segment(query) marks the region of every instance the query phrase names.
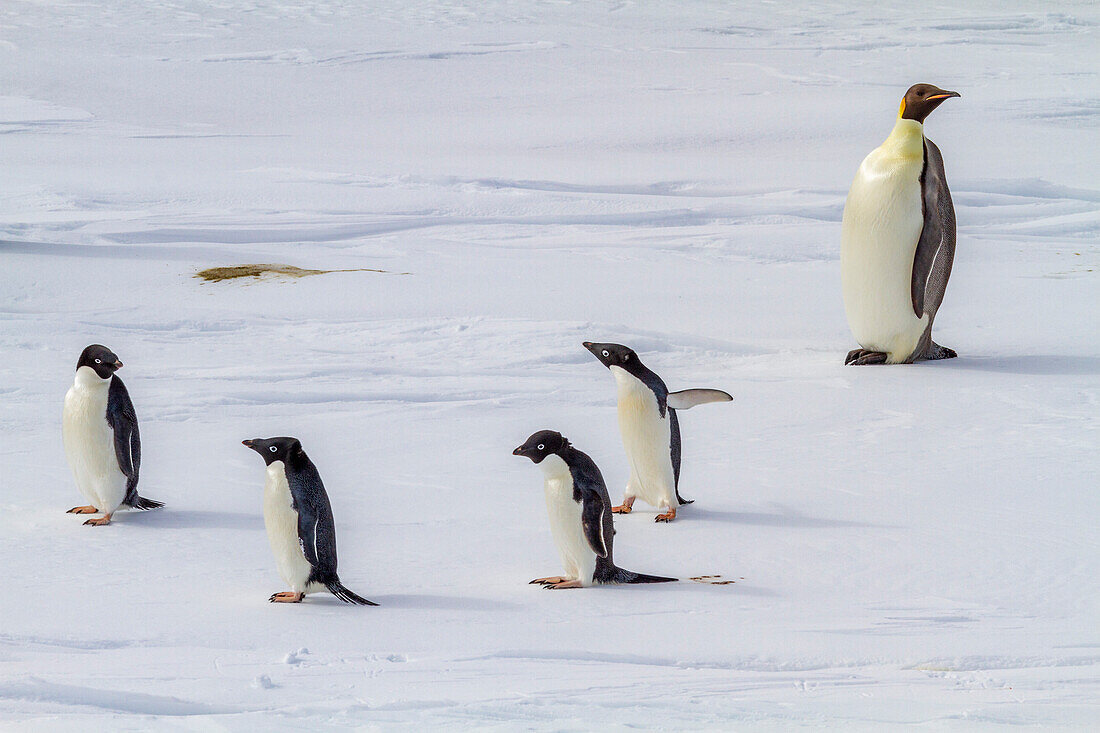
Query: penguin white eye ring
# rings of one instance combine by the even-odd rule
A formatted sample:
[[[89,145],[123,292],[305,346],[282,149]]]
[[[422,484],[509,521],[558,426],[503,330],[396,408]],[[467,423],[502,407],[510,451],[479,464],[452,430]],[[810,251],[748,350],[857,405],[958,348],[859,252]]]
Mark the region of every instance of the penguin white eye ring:
[[[602,351],[602,355],[605,357],[609,357],[610,356],[609,351],[605,349],[605,350]]]
[[[544,444],[540,444],[536,447],[539,451],[543,451],[545,449],[545,445]]]
[[[275,446],[270,446],[269,449],[269,451],[273,453],[277,452],[277,447]]]
[[[102,360],[97,358],[96,360],[95,358],[95,363],[98,364],[102,363]]]

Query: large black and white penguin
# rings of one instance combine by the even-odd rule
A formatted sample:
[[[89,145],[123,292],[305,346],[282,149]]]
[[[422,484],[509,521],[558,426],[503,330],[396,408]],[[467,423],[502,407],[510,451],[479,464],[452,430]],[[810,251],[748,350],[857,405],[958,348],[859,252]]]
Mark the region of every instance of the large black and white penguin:
[[[932,342],[931,330],[950,276],[956,244],[956,221],[941,154],[936,145],[924,136],[923,121],[946,99],[961,95],[927,84],[916,84],[905,93],[895,126],[889,137],[863,160],[848,194],[842,220],[841,263],[844,304],[850,328],[861,348],[850,351],[844,363],[852,365],[905,363],[956,357],[956,352]]]
[[[681,462],[681,438],[676,411],[688,409],[699,404],[731,401],[733,397],[724,391],[713,389],[691,389],[671,393],[661,378],[643,364],[633,350],[620,344],[583,342],[583,346],[611,371],[617,383],[618,419],[622,440],[631,470],[622,505],[612,508],[615,513],[631,513],[635,499],[639,498],[662,511],[654,519],[658,522],[671,522],[676,518],[678,505],[692,503],[681,497],[678,490]]]
[[[559,432],[544,430],[532,434],[524,444],[514,449],[513,454],[529,458],[543,470],[545,496],[552,534],[561,556],[565,575],[541,578],[531,581],[551,589],[579,588],[599,584],[629,584],[671,582],[677,579],[635,573],[615,566],[612,555],[614,531],[610,499],[602,475],[593,460],[586,454],[576,449]]]
[[[78,488],[89,504],[72,508],[67,513],[84,514],[103,513],[102,517],[89,519],[83,524],[97,526],[108,525],[115,511],[121,506],[144,510],[162,507],[164,503],[141,497],[137,491],[141,458],[141,446],[135,409],[125,386],[115,372],[123,365],[117,356],[105,346],[94,344],[86,347],[78,360],[74,382],[65,396],[62,419],[63,440],[66,456]]]
[[[259,453],[267,465],[263,504],[263,513],[268,537],[280,576],[292,589],[288,592],[275,593],[268,599],[272,602],[287,603],[300,603],[306,594],[326,589],[341,600],[349,603],[374,606],[379,605],[359,596],[342,585],[337,574],[337,560],[335,527],[329,499],[318,471],[303,449],[299,440],[292,437],[275,437],[266,439],[243,440],[242,444]]]

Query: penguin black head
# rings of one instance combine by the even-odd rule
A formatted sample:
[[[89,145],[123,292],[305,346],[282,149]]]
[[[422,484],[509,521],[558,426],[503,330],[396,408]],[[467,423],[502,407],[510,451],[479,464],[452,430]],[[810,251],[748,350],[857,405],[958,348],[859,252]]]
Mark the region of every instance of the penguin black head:
[[[603,343],[583,342],[583,346],[587,349],[603,364],[607,367],[617,366],[630,371],[635,365],[640,363],[636,353],[627,346],[613,343]]]
[[[277,461],[287,462],[288,457],[302,452],[302,446],[298,439],[291,437],[275,437],[266,439],[260,438],[242,441],[243,445],[250,448],[260,454],[264,459],[266,464],[270,465]]]
[[[109,379],[123,364],[111,350],[104,346],[97,344],[91,344],[84,349],[77,363],[77,371],[82,367],[90,367],[103,380]]]
[[[909,119],[923,123],[927,116],[939,106],[945,99],[962,96],[958,92],[944,90],[930,84],[919,83],[910,87],[903,98],[899,115],[902,119]]]
[[[570,445],[569,441],[558,432],[549,430],[542,430],[531,435],[524,444],[514,449],[513,455],[529,457],[536,465],[540,463],[549,455],[561,455]]]

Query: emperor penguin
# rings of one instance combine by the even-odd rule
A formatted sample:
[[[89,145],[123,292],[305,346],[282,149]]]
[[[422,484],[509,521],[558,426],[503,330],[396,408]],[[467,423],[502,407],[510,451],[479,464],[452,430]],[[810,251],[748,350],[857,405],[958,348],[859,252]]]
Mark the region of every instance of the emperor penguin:
[[[73,385],[65,395],[62,419],[63,442],[67,459],[78,488],[89,504],[72,508],[67,513],[82,514],[103,513],[102,517],[89,519],[83,524],[97,526],[108,525],[115,511],[121,506],[144,510],[162,507],[164,503],[141,497],[137,491],[141,458],[141,446],[135,409],[125,386],[115,372],[124,365],[111,350],[99,344],[91,344],[84,349],[78,361]]]
[[[612,508],[613,513],[630,514],[635,499],[639,498],[663,511],[656,516],[655,522],[672,522],[676,517],[678,505],[693,503],[680,497],[678,489],[681,461],[681,438],[676,411],[688,409],[699,404],[730,401],[734,398],[724,391],[713,389],[692,389],[669,393],[663,380],[643,364],[633,350],[620,344],[583,342],[583,346],[611,371],[617,383],[618,419],[622,440],[630,467],[630,476],[625,492],[623,504]]]
[[[540,584],[549,589],[562,589],[586,587],[595,584],[630,584],[672,582],[677,579],[641,574],[625,570],[614,565],[612,550],[614,531],[610,499],[602,476],[594,461],[586,454],[572,447],[569,441],[558,432],[543,430],[531,435],[524,444],[514,449],[513,454],[529,458],[543,470],[545,498],[553,537],[558,548],[566,575],[534,579],[530,584]]]
[[[932,341],[932,324],[942,301],[952,267],[956,241],[956,220],[940,150],[924,136],[923,122],[944,100],[961,95],[929,84],[915,84],[905,93],[894,128],[889,137],[863,160],[847,196],[842,222],[841,259],[843,297],[849,326],[860,347],[849,352],[844,364],[852,365],[908,363],[957,357],[956,352]]]
[[[292,591],[275,593],[268,599],[271,603],[300,603],[306,594],[326,589],[342,601],[355,604],[378,606],[344,587],[338,578],[335,527],[329,499],[318,471],[303,449],[299,440],[292,437],[275,437],[266,439],[243,440],[242,444],[260,454],[267,466],[263,503],[263,513],[268,537],[280,576]]]

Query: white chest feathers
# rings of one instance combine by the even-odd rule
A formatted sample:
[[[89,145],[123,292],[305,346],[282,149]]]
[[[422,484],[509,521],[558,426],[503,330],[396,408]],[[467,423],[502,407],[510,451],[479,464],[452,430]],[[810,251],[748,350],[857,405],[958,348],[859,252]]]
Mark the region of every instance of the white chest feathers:
[[[302,550],[298,534],[298,514],[293,508],[292,498],[286,477],[284,462],[277,461],[267,466],[263,503],[263,511],[266,530],[279,574],[294,592],[303,593],[308,591],[307,585],[312,569]]]
[[[904,361],[915,349],[927,323],[927,316],[917,318],[913,310],[911,292],[912,269],[917,244],[923,227],[922,196],[920,178],[924,162],[924,141],[922,124],[912,120],[899,119],[891,135],[864,159],[850,189],[843,214],[841,249],[842,286],[847,317],[854,336],[862,348],[886,352],[890,362]]]
[[[115,452],[113,431],[106,420],[109,389],[111,379],[103,380],[88,366],[77,370],[74,383],[65,396],[62,420],[63,442],[67,459],[79,490],[88,501],[102,512],[111,513],[116,510],[125,498],[127,479],[120,469]]]
[[[675,479],[671,459],[671,422],[668,412],[662,418],[656,397],[649,387],[625,370],[613,365],[610,370],[616,379],[618,396],[617,408],[620,431],[631,472],[626,493],[628,497],[635,496],[655,507],[675,507]]]
[[[561,558],[565,576],[579,580],[584,585],[592,585],[596,562],[596,556],[589,546],[582,526],[582,503],[573,499],[573,480],[567,464],[558,455],[549,455],[538,464],[545,474],[544,490],[551,532]]]

